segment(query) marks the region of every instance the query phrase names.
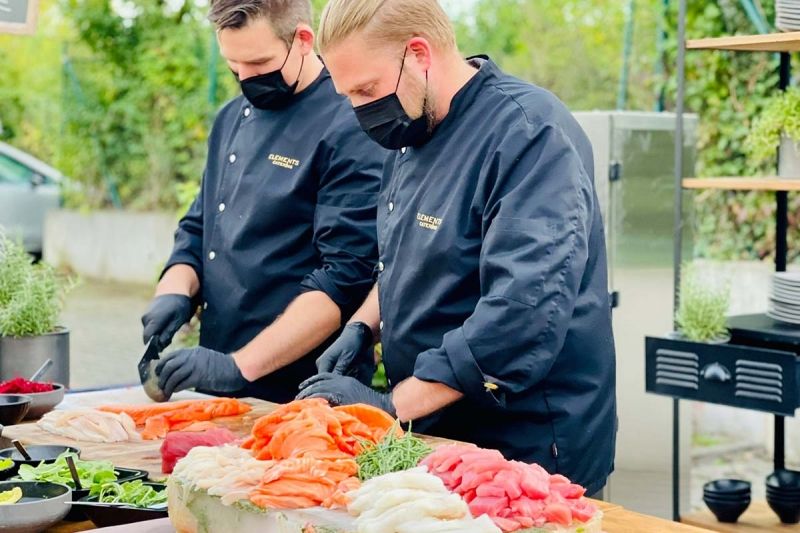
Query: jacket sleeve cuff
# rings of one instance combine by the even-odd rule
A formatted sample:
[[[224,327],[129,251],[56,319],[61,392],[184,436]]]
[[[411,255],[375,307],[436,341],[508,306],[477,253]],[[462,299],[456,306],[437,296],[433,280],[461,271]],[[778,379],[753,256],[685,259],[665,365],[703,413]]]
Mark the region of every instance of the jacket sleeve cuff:
[[[489,407],[501,407],[505,405],[505,395],[499,388],[495,379],[483,373],[473,355],[464,335],[463,329],[460,328],[449,332],[444,336],[442,347],[424,352],[417,358],[414,373],[415,377],[423,381],[442,383],[462,393],[466,396],[480,404]]]
[[[166,272],[175,265],[183,264],[193,268],[199,279],[202,280],[202,263],[195,255],[185,251],[176,251],[171,255],[159,276],[159,280],[162,279]]]
[[[324,293],[341,309],[343,316],[352,314],[351,309],[354,305],[353,300],[344,293],[331,278],[331,276],[323,269],[317,269],[306,276],[301,284],[301,292],[304,293],[315,291],[320,291]],[[360,301],[354,304],[359,305]]]

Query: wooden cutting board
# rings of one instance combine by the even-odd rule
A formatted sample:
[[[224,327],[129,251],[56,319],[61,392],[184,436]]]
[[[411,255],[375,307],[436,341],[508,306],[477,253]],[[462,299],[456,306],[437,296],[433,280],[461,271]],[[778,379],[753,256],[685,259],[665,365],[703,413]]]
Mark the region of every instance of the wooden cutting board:
[[[161,471],[161,463],[160,448],[163,440],[115,443],[96,443],[77,441],[48,433],[34,422],[5,427],[0,441],[0,449],[10,447],[12,440],[18,440],[26,445],[38,444],[43,445],[69,445],[81,449],[81,458],[87,460],[109,460],[117,467],[139,469],[149,471],[151,481],[158,481],[167,477]],[[152,403],[145,394],[141,386],[86,393],[68,394],[58,409],[94,408],[111,404],[143,404]],[[243,416],[214,419],[214,423],[229,429],[235,434],[243,438],[249,435],[253,425],[257,419],[274,411],[279,405],[252,398],[241,399],[252,406],[253,410]],[[195,393],[180,393],[174,396],[173,401],[211,398],[208,396]],[[423,437],[430,445],[434,446],[453,441],[431,437]]]
[[[87,460],[108,460],[118,467],[139,469],[149,471],[151,480],[156,481],[166,477],[161,471],[160,446],[164,440],[114,443],[96,443],[77,441],[45,432],[35,422],[4,427],[0,448],[11,447],[11,440],[18,440],[26,445],[65,445],[77,447],[81,450],[81,458]],[[112,404],[140,404],[151,403],[140,386],[96,393],[80,393],[67,396],[64,403],[57,408],[61,409],[92,408]],[[214,419],[214,423],[227,428],[240,437],[247,437],[255,420],[273,411],[278,405],[256,399],[242,399],[253,407],[252,411],[242,416]],[[208,396],[192,393],[175,395],[174,401],[209,398]]]

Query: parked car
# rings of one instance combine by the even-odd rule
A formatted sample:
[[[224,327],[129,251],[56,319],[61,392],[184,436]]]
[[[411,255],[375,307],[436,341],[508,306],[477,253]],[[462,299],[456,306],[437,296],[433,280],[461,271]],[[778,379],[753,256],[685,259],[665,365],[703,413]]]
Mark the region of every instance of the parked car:
[[[60,186],[65,177],[59,171],[28,154],[7,144],[0,142],[0,229],[12,238],[21,239],[27,251],[37,255],[42,254],[44,221],[48,210],[59,208],[61,201]]]

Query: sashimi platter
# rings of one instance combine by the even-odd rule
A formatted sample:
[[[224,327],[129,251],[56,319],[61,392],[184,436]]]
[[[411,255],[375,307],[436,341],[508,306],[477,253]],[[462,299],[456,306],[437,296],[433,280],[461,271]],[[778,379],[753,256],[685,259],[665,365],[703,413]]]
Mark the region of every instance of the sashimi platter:
[[[503,531],[600,533],[602,514],[584,495],[584,490],[560,475],[551,476],[539,466],[505,460],[499,452],[468,445],[445,445],[432,449],[411,433],[404,433],[389,415],[368,405],[331,407],[322,399],[307,399],[285,405],[255,422],[251,436],[239,445],[231,443],[215,447],[201,446],[192,448],[176,465],[168,483],[170,519],[178,532],[234,531],[401,533],[453,532],[498,533]]]
[[[153,511],[167,512],[173,528],[182,533],[251,532],[302,533],[495,533],[508,532],[543,533],[601,533],[603,514],[584,494],[586,490],[563,476],[550,474],[538,465],[507,460],[499,451],[423,438],[404,430],[389,414],[369,405],[332,406],[322,399],[301,400],[260,411],[244,400],[207,397],[159,404],[119,404],[52,411],[28,427],[75,448],[95,446],[91,460],[110,460],[104,464],[78,461],[84,487],[100,502],[123,500],[129,492],[140,501],[153,502]],[[134,486],[123,483],[112,457],[98,457],[104,451],[146,446],[159,451],[165,486],[140,481]],[[22,470],[28,480],[39,481],[34,474],[40,470],[70,481],[66,464]],[[241,423],[235,427],[224,422],[235,419]],[[116,451],[107,455],[121,457]]]

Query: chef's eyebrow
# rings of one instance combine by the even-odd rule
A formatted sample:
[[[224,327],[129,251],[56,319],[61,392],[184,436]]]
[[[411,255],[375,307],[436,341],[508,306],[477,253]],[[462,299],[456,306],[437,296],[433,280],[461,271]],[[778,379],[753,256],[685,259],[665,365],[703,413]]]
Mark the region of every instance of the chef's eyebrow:
[[[374,80],[369,81],[359,84],[350,90],[348,94],[354,94],[367,89],[377,84],[378,80],[374,78]]]
[[[253,59],[254,60],[241,61],[241,63],[250,64],[262,64],[271,61],[276,57],[274,56],[264,56],[264,57]]]

